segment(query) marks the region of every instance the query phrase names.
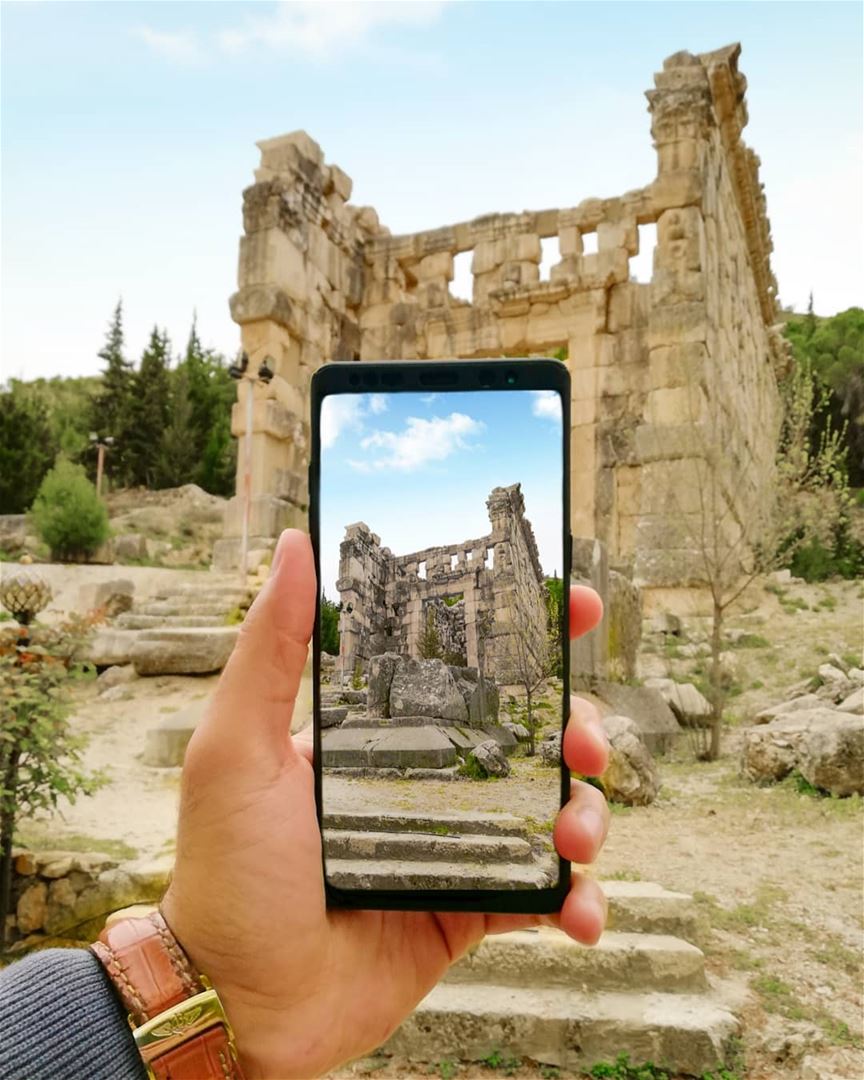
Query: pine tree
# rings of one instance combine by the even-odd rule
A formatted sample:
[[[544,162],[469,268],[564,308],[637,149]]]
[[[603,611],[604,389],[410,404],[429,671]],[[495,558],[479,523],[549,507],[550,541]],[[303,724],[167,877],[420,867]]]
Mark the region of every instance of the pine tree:
[[[193,433],[192,422],[192,409],[189,393],[189,378],[187,369],[182,362],[170,375],[169,418],[160,440],[159,457],[159,475],[162,486],[175,487],[189,482],[196,465],[191,445]]]
[[[122,322],[122,300],[118,300],[106,337],[106,343],[97,355],[105,362],[102,378],[102,391],[96,404],[94,419],[100,436],[112,436],[119,439],[123,433],[132,389],[133,366],[124,356],[124,336]]]
[[[147,347],[142,355],[139,369],[133,378],[133,391],[128,413],[125,460],[127,464],[129,482],[149,487],[160,486],[160,470],[162,442],[169,420],[170,385],[169,381],[170,345],[167,333],[154,326]]]

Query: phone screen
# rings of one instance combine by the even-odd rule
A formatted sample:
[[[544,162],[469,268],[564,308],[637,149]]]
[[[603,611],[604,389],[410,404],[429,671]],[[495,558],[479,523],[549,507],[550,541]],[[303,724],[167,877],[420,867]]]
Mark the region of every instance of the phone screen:
[[[563,711],[564,532],[562,490],[564,464],[561,396],[554,390],[480,390],[468,392],[336,393],[323,397],[320,420],[319,533],[321,605],[319,703],[322,822],[327,882],[342,889],[424,890],[532,890],[557,886],[560,864],[552,843],[552,827],[561,802],[560,736]]]

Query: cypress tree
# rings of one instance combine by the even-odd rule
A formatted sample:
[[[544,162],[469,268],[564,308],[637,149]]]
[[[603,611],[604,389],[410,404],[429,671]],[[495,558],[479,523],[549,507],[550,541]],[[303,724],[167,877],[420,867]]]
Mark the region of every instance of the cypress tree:
[[[129,420],[126,438],[126,460],[128,464],[128,476],[131,483],[151,487],[160,486],[159,470],[163,437],[169,422],[169,408],[170,388],[169,382],[170,342],[166,333],[154,325],[148,345],[142,356],[139,368],[133,379],[133,392],[128,414]]]
[[[111,436],[118,440],[124,434],[132,388],[133,366],[124,356],[124,336],[122,322],[122,300],[119,299],[107,331],[105,344],[97,355],[105,362],[102,378],[102,390],[96,403],[93,417],[100,437]]]

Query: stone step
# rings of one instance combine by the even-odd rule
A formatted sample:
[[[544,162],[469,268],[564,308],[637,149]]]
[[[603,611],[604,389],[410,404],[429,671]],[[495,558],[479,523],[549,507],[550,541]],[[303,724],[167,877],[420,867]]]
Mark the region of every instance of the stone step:
[[[401,859],[355,859],[327,858],[326,863],[328,880],[336,886],[348,889],[537,889],[549,886],[557,871],[557,862],[550,856],[547,867],[532,863],[516,863],[501,865],[472,862],[459,863],[438,861],[420,861]]]
[[[698,945],[705,940],[709,932],[708,921],[695,905],[691,895],[670,891],[655,883],[604,880],[600,882],[608,902],[608,929],[623,932],[661,934],[674,936]]]
[[[160,593],[159,598],[170,600],[189,598],[199,601],[216,601],[225,603],[228,607],[239,606],[248,606],[252,601],[254,594],[251,590],[236,586],[214,586],[210,584],[203,586],[185,583]]]
[[[329,812],[324,817],[324,829],[359,831],[405,832],[412,831],[450,835],[480,834],[486,836],[511,836],[524,838],[528,836],[524,820],[517,816],[504,813],[486,813],[474,811],[448,813],[444,812],[432,814],[409,811],[392,812]]]
[[[440,835],[433,832],[397,832],[339,831],[327,829],[324,834],[325,850],[328,858],[354,860],[368,859],[460,863],[524,863],[532,860],[532,849],[527,840],[508,836],[486,836],[478,834]]]
[[[385,1045],[384,1052],[402,1055],[413,1061],[438,1062],[446,1058],[480,1061],[493,1055],[524,1057],[573,1071],[589,1069],[601,1061],[612,1061],[625,1052],[634,1063],[650,1062],[678,1073],[700,1076],[725,1064],[739,1026],[733,1015],[707,995],[652,993],[578,992],[568,988],[514,988],[488,984],[443,982],[434,988]]]
[[[125,629],[135,629],[139,630],[166,627],[222,627],[226,625],[225,615],[174,615],[166,616],[130,613],[125,613],[116,620],[116,626]]]
[[[165,616],[180,615],[216,615],[223,616],[233,609],[218,601],[197,602],[190,599],[189,601],[170,600],[147,602],[135,605],[132,614]]]
[[[474,950],[451,967],[444,979],[449,983],[484,983],[516,987],[569,987],[575,990],[658,991],[680,993],[697,993],[707,990],[703,953],[699,948],[678,938],[665,935],[606,931],[594,948],[582,946],[558,930],[544,928],[537,930],[524,930],[488,937]]]

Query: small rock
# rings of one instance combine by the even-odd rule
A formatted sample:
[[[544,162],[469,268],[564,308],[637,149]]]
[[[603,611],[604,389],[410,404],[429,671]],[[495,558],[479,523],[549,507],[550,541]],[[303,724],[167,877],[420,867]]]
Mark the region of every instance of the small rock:
[[[130,663],[122,665],[114,665],[105,669],[96,679],[96,684],[100,694],[115,687],[137,680],[139,677]]]
[[[20,876],[30,876],[35,874],[37,869],[37,862],[33,852],[24,852],[16,856],[14,863],[15,872]]]
[[[824,684],[846,681],[846,672],[840,668],[830,663],[824,663],[818,667],[818,674]]]
[[[349,710],[346,706],[321,707],[320,714],[320,722],[322,728],[327,728],[339,726],[346,718]]]
[[[864,669],[855,667],[849,669],[848,674],[848,678],[859,686],[864,686]]]
[[[771,580],[779,584],[791,584],[792,580],[791,570],[787,568],[775,571],[768,575]]]
[[[676,615],[668,613],[658,613],[653,616],[650,623],[650,628],[652,632],[679,637],[682,635],[682,623],[680,617]]]
[[[469,759],[473,759],[488,777],[507,777],[510,773],[510,764],[498,743],[493,739],[488,739],[478,744],[469,754]]]
[[[826,662],[834,666],[843,672],[844,675],[848,677],[849,670],[849,666],[836,652],[830,652],[826,658]]]
[[[710,655],[710,646],[705,643],[690,642],[681,646],[679,650],[680,656],[688,659],[692,659],[704,657]]]
[[[677,683],[671,679],[650,679],[645,681],[645,686],[658,691],[680,723],[686,727],[710,727],[712,712],[711,705],[692,683]]]
[[[767,707],[755,715],[753,719],[753,724],[763,724],[772,722],[780,716],[811,709],[821,706],[822,699],[811,693]]]
[[[864,711],[864,687],[859,687],[841,702],[838,706],[839,711],[847,712],[859,715]]]
[[[38,930],[43,926],[45,919],[48,888],[44,882],[35,882],[26,889],[19,898],[16,909],[17,927],[20,933],[25,934]]]
[[[517,723],[505,722],[500,725],[506,730],[510,731],[518,741],[525,741],[529,739],[530,733],[524,725]]]
[[[658,768],[651,754],[640,736],[638,727],[630,717],[610,715],[603,718],[603,726],[610,743],[610,758],[608,767],[600,779],[608,799],[626,805],[646,805],[654,801],[660,786]]]
[[[560,767],[562,750],[561,745],[562,736],[560,731],[554,733],[552,736],[538,744],[537,750],[542,762],[546,765],[554,767]]]
[[[73,867],[73,859],[71,855],[54,860],[48,863],[41,868],[41,875],[46,878],[52,879],[56,879],[64,877],[69,874]]]

